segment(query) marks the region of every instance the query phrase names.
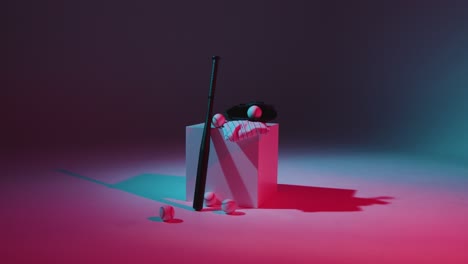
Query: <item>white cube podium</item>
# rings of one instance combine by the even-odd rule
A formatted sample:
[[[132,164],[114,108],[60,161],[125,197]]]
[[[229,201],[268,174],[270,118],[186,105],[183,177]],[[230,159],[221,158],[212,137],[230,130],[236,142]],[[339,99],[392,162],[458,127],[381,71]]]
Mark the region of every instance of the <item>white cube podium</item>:
[[[277,185],[279,124],[273,123],[268,123],[269,132],[265,134],[260,134],[237,142],[233,142],[224,139],[222,130],[217,128],[211,128],[210,152],[209,156],[207,177],[205,191],[206,192],[210,191],[215,193],[220,201],[227,199],[231,199],[235,200],[238,206],[244,208],[259,208],[272,194],[276,192]],[[199,154],[204,124],[197,124],[186,127],[186,201],[193,201],[197,171]]]

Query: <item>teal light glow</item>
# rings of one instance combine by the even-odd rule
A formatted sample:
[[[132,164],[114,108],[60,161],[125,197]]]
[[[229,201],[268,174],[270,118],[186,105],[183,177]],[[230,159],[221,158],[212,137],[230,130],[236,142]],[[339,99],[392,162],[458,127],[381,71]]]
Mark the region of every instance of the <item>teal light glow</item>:
[[[462,63],[458,63],[454,62],[450,65],[444,65],[448,68],[434,77],[428,85],[427,98],[424,99],[425,105],[417,113],[419,118],[414,121],[415,130],[420,134],[415,136],[415,139],[417,151],[422,152],[439,157],[443,157],[464,162],[468,165],[468,59],[468,55]]]

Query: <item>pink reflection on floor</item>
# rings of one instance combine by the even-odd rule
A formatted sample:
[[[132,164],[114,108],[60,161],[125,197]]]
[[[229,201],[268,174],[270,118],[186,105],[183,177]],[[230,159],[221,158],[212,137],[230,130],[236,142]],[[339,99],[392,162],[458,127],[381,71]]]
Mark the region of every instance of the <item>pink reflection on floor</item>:
[[[156,173],[182,177],[185,171],[183,152],[171,153],[165,150],[131,149],[122,149],[51,153],[32,153],[13,156],[0,185],[2,212],[0,223],[2,263],[162,263],[283,263],[468,263],[468,254],[465,249],[468,239],[468,169],[460,166],[426,161],[403,156],[374,153],[321,153],[304,151],[280,150],[279,175],[280,191],[265,209],[240,209],[241,214],[229,216],[214,210],[196,212],[176,207],[176,221],[172,223],[156,222],[159,207],[166,203],[146,198],[58,172],[59,167],[110,184],[117,183],[144,173]],[[190,204],[179,200],[166,200],[170,202],[190,206]]]

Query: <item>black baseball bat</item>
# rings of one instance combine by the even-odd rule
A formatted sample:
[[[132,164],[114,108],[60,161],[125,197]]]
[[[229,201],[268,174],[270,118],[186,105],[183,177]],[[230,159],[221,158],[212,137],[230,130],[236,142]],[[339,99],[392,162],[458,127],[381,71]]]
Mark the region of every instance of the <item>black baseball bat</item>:
[[[212,58],[212,66],[208,99],[208,105],[202,138],[199,155],[198,165],[197,172],[194,195],[193,203],[193,207],[197,212],[203,209],[204,196],[207,175],[208,163],[210,148],[210,138],[212,115],[212,111],[215,91],[217,74],[217,70],[219,57],[214,55]]]

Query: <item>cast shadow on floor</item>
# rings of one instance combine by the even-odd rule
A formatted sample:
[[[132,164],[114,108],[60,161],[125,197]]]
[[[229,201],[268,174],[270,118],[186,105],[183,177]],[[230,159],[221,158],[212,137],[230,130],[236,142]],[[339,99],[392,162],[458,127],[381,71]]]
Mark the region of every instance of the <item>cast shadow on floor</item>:
[[[362,211],[362,206],[379,205],[384,205],[390,203],[385,200],[394,199],[387,196],[368,198],[355,197],[356,190],[305,186],[282,184],[278,184],[277,192],[260,207],[266,209],[295,209],[307,212],[337,212]],[[106,187],[116,189],[142,197],[172,205],[179,208],[189,210],[194,210],[191,206],[184,203],[186,186],[185,177],[181,176],[177,176],[156,174],[143,174],[135,176],[114,184],[110,184],[60,168],[58,172],[102,185]],[[170,200],[182,201],[176,202]]]
[[[276,193],[261,206],[261,208],[270,209],[295,209],[307,212],[337,212],[362,211],[362,206],[379,205],[385,205],[390,203],[385,200],[393,199],[393,197],[383,196],[380,197],[366,198],[355,197],[356,190],[318,187],[282,184],[278,184],[278,188]]]

